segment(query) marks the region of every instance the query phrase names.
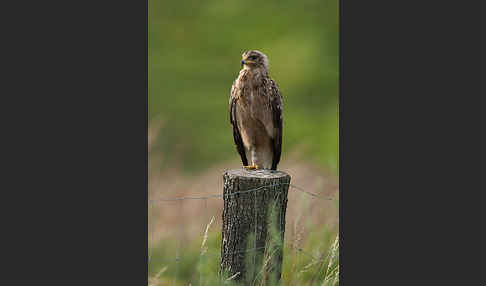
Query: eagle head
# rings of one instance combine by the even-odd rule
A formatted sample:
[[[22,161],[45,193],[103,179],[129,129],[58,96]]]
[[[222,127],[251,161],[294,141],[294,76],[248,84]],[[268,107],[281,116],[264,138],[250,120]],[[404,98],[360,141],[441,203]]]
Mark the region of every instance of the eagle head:
[[[263,53],[259,51],[255,50],[250,50],[245,52],[242,54],[242,58],[241,65],[245,67],[251,69],[261,69],[266,72],[268,72],[269,64],[269,62],[267,56]]]

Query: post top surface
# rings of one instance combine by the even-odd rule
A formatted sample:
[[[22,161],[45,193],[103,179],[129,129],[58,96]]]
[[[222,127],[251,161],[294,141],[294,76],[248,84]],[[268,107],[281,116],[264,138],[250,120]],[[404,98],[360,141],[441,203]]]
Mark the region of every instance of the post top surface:
[[[285,172],[277,170],[276,171],[272,170],[265,169],[255,170],[247,170],[243,168],[239,169],[235,169],[227,170],[224,173],[230,176],[238,177],[263,178],[280,178],[288,176],[290,177],[290,175]]]

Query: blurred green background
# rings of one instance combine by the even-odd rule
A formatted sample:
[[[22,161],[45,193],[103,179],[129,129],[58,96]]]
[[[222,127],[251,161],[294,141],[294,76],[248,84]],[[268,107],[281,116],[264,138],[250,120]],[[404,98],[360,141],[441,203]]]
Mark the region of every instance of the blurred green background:
[[[338,76],[339,72],[338,45],[338,0],[268,1],[187,1],[165,1],[149,0],[149,60],[149,126],[161,121],[162,129],[152,150],[162,155],[161,169],[177,162],[183,172],[196,173],[216,163],[229,159],[240,160],[234,146],[228,112],[228,100],[231,87],[240,69],[241,54],[246,50],[256,49],[266,53],[270,61],[270,75],[278,83],[284,98],[283,160],[287,153],[297,149],[310,161],[337,173],[338,165]]]

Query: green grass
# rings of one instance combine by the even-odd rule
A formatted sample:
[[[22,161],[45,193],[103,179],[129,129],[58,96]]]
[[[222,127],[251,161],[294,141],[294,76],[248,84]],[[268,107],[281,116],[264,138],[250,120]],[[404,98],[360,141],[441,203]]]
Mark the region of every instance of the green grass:
[[[150,286],[161,285],[170,282],[175,282],[175,285],[218,285],[220,280],[218,274],[220,259],[220,251],[221,235],[219,231],[211,231],[205,244],[207,251],[201,254],[201,245],[204,235],[179,248],[181,261],[173,261],[176,257],[175,252],[177,248],[176,242],[162,244],[153,248],[149,265],[149,275],[151,282]],[[284,257],[282,269],[282,285],[323,285],[323,281],[327,281],[325,285],[338,285],[339,267],[339,244],[336,245],[337,229],[330,229],[324,226],[311,231],[302,246],[295,246],[299,243],[288,239],[284,246]],[[157,273],[165,269],[163,273],[157,277]]]
[[[247,273],[258,273],[257,278],[246,285],[264,285],[264,277],[268,275],[266,269],[272,265],[271,253],[278,248],[283,248],[283,256],[281,285],[319,285],[334,286],[339,284],[339,258],[338,225],[334,223],[323,224],[317,216],[312,217],[306,214],[306,206],[301,204],[300,208],[300,214],[294,221],[294,227],[288,220],[284,241],[280,241],[280,234],[276,227],[276,219],[270,205],[268,226],[269,234],[263,259],[256,259],[256,265],[253,259],[254,252],[248,252],[244,254],[247,262]],[[149,275],[149,286],[162,285],[167,285],[169,281],[175,285],[219,285],[221,279],[226,280],[230,275],[219,275],[221,256],[221,229],[213,224],[217,219],[213,216],[211,220],[200,234],[188,236],[184,239],[173,237],[162,239],[158,245],[154,245],[150,248]],[[247,241],[248,249],[253,249],[253,234],[249,232]],[[336,200],[332,202],[337,206],[340,202]],[[225,285],[231,284],[231,281],[226,281]],[[263,261],[269,261],[266,265]],[[274,285],[274,282],[267,285]]]

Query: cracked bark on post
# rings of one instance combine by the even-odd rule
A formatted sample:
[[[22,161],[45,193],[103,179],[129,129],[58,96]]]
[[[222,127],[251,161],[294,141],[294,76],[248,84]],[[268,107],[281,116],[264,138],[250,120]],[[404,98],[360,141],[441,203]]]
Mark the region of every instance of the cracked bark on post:
[[[222,219],[222,239],[220,273],[223,279],[234,276],[232,280],[248,284],[257,279],[280,281],[283,254],[282,249],[284,239],[285,223],[288,190],[291,178],[287,173],[280,171],[263,170],[251,171],[243,169],[227,170],[223,175],[224,185],[223,193],[224,197],[224,205]]]

